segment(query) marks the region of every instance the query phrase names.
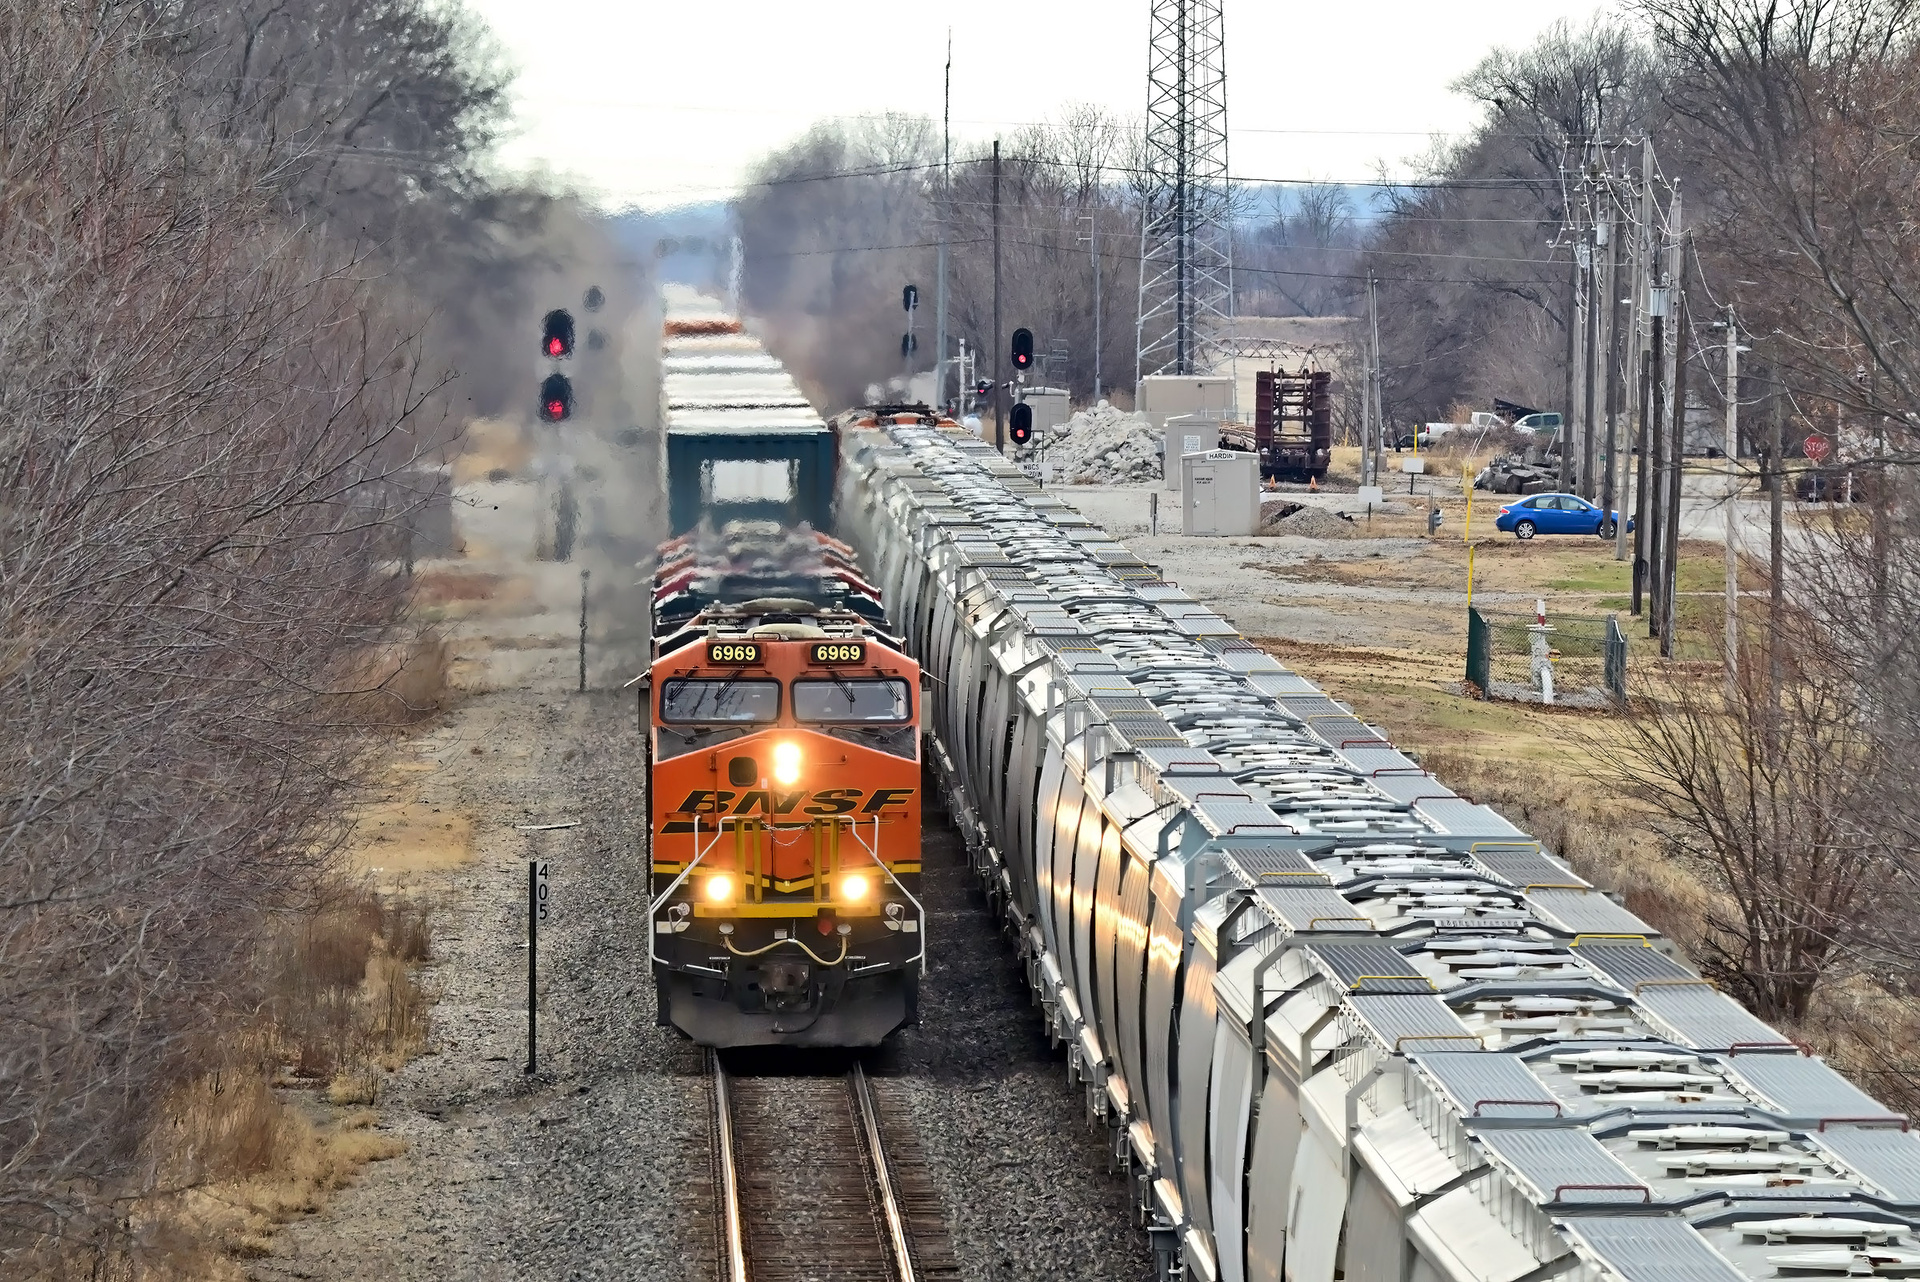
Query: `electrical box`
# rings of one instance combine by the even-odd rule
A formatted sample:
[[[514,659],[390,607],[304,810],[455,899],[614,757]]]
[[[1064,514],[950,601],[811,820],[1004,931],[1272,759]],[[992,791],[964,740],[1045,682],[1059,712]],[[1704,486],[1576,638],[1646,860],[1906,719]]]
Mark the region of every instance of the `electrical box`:
[[[1066,422],[1070,416],[1068,389],[1041,387],[1030,387],[1021,392],[1019,399],[1031,408],[1033,415],[1033,427],[1036,437],[1042,438],[1054,428]]]
[[[1167,416],[1178,414],[1198,414],[1221,420],[1237,418],[1235,379],[1230,376],[1196,375],[1152,375],[1140,378],[1136,400],[1136,410],[1147,415],[1155,427],[1162,426]]]
[[[1258,455],[1242,451],[1214,450],[1189,454],[1181,458],[1182,533],[1186,535],[1251,535],[1258,527],[1260,508],[1260,473]]]
[[[1188,453],[1215,449],[1219,442],[1221,423],[1237,419],[1235,382],[1227,376],[1175,375],[1151,375],[1139,380],[1136,398],[1136,410],[1146,416],[1153,430],[1164,432],[1163,475],[1167,490],[1180,489],[1180,460]],[[1185,426],[1175,431],[1176,418]]]
[[[1175,415],[1167,418],[1163,426],[1164,438],[1162,455],[1165,489],[1180,490],[1182,461],[1187,455],[1215,451],[1220,444],[1220,421],[1197,415]]]

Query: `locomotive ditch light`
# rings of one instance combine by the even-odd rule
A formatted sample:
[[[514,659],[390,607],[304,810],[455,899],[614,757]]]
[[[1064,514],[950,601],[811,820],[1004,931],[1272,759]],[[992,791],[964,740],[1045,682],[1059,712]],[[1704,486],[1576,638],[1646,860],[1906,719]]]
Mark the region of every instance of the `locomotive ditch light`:
[[[845,902],[856,903],[864,901],[871,890],[871,883],[864,874],[853,873],[842,876],[838,889],[838,898]]]
[[[775,744],[773,756],[773,776],[775,781],[783,785],[790,786],[798,782],[801,774],[801,753],[799,744],[791,741],[786,741]]]
[[[734,888],[732,876],[718,873],[707,878],[703,890],[704,895],[709,901],[717,904],[730,902],[734,896]]]

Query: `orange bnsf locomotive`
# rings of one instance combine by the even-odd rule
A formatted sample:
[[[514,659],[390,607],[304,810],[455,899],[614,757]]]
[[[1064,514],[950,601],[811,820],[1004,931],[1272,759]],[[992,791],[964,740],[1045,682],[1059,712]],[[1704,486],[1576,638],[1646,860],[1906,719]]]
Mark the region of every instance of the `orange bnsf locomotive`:
[[[920,849],[920,670],[888,632],[875,590],[860,577],[847,546],[810,530],[755,523],[699,531],[663,546],[654,584],[655,653],[647,683],[650,744],[654,967],[661,1018],[704,1045],[872,1046],[915,1016],[925,937],[918,893]]]

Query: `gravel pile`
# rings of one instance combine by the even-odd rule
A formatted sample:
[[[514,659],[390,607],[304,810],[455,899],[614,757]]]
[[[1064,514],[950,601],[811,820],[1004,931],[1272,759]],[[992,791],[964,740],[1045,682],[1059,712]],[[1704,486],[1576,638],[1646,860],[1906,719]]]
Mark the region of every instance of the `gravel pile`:
[[[1095,408],[1076,412],[1064,423],[1037,435],[1034,442],[1016,452],[1019,461],[1043,461],[1050,466],[1054,484],[1124,484],[1161,478],[1160,435],[1154,431],[1145,415],[1120,411],[1103,401]]]
[[[1264,535],[1305,537],[1319,539],[1343,539],[1355,536],[1353,522],[1319,507],[1304,506],[1280,519],[1263,523],[1260,533]]]

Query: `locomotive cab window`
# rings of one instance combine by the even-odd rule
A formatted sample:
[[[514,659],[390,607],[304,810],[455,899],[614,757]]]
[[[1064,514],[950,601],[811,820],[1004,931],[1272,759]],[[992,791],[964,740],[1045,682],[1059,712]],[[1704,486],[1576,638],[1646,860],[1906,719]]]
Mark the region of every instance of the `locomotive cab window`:
[[[660,718],[665,723],[769,723],[777,720],[780,703],[780,683],[774,680],[758,679],[685,678],[663,681],[660,699]]]
[[[792,687],[794,720],[804,723],[897,723],[907,721],[911,715],[911,700],[908,682],[893,678],[844,678],[838,679],[802,679],[794,681]]]

